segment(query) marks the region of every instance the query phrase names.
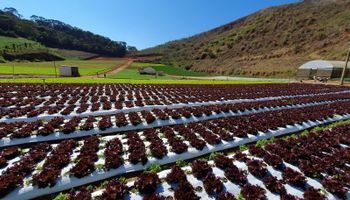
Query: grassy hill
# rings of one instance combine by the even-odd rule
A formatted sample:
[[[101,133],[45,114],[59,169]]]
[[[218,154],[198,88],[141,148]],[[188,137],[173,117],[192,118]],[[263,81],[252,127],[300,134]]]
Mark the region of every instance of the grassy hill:
[[[25,38],[34,41],[51,48],[75,50],[79,51],[88,52],[101,55],[115,57],[122,57],[127,53],[129,49],[133,49],[124,42],[118,41],[114,41],[106,37],[92,33],[93,32],[86,31],[57,20],[51,19],[47,19],[43,17],[33,15],[30,19],[24,19],[15,8],[6,8],[0,11],[0,35],[15,38]]]
[[[79,71],[82,76],[87,75],[94,75],[97,73],[102,73],[110,70],[114,67],[126,62],[124,59],[98,60],[86,60],[86,59],[97,56],[97,54],[74,50],[70,50],[50,48],[46,47],[39,43],[34,41],[23,38],[17,38],[0,36],[0,75],[12,74],[31,75],[55,75],[54,63],[48,61],[56,61],[56,66],[58,67],[62,65],[67,66],[79,66]],[[41,62],[30,62],[32,61],[43,61]]]
[[[279,77],[287,77],[295,75],[296,70],[299,65],[304,62],[311,59],[330,59],[341,60],[345,59],[347,49],[350,45],[350,1],[346,0],[305,0],[305,1],[297,3],[263,9],[253,14],[212,30],[184,39],[169,42],[165,44],[139,52],[141,54],[162,54],[161,63],[177,66],[196,71],[213,72],[220,74],[246,76]]]

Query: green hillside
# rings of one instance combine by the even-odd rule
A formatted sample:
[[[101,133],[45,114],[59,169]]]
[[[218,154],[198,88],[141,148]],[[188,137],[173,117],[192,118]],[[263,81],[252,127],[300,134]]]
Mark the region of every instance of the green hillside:
[[[299,65],[304,62],[311,59],[332,59],[341,60],[345,59],[346,50],[350,45],[350,1],[346,0],[305,0],[305,1],[297,3],[263,9],[253,14],[212,30],[187,38],[171,42],[139,52],[139,54],[160,54],[163,56],[160,61],[162,63],[181,67],[195,71],[215,72],[220,74],[246,76],[281,77],[287,77],[295,75],[296,70]]]
[[[34,15],[29,19],[23,19],[15,8],[6,8],[0,11],[0,35],[15,38],[25,38],[39,43],[47,47],[53,48],[74,50],[92,53],[107,56],[122,57],[127,53],[129,49],[133,49],[133,47],[127,46],[126,42],[114,41],[106,37],[89,32],[78,28],[57,20],[51,19],[46,19],[46,18]]]

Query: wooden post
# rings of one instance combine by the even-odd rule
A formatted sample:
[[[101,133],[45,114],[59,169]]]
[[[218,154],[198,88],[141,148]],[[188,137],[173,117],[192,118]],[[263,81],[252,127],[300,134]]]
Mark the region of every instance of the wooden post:
[[[13,79],[15,77],[14,70],[14,64],[12,64],[12,69]]]
[[[342,75],[341,78],[340,85],[343,85],[344,84],[344,80],[346,72],[346,71],[350,57],[350,50],[349,48],[348,52],[345,65],[343,69]]]

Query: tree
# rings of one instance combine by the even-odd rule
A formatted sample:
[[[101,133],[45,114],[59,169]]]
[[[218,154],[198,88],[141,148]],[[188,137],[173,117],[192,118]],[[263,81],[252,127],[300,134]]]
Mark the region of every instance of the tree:
[[[11,7],[7,7],[2,10],[6,13],[8,13],[18,18],[22,18],[22,14],[21,16],[19,13],[15,8]]]
[[[34,15],[33,14],[30,18],[32,21],[36,22],[37,21],[41,21],[46,19],[40,16]]]
[[[134,53],[138,51],[136,47],[132,46],[127,46],[127,52],[130,53]]]

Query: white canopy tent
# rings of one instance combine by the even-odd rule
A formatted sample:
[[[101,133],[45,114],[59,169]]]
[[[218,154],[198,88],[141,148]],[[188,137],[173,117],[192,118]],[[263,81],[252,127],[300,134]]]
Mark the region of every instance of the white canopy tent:
[[[300,66],[298,70],[297,77],[299,79],[309,79],[314,77],[315,76],[329,78],[340,78],[341,72],[345,65],[345,62],[341,61],[336,61],[318,60],[315,60],[307,62],[306,63]]]

